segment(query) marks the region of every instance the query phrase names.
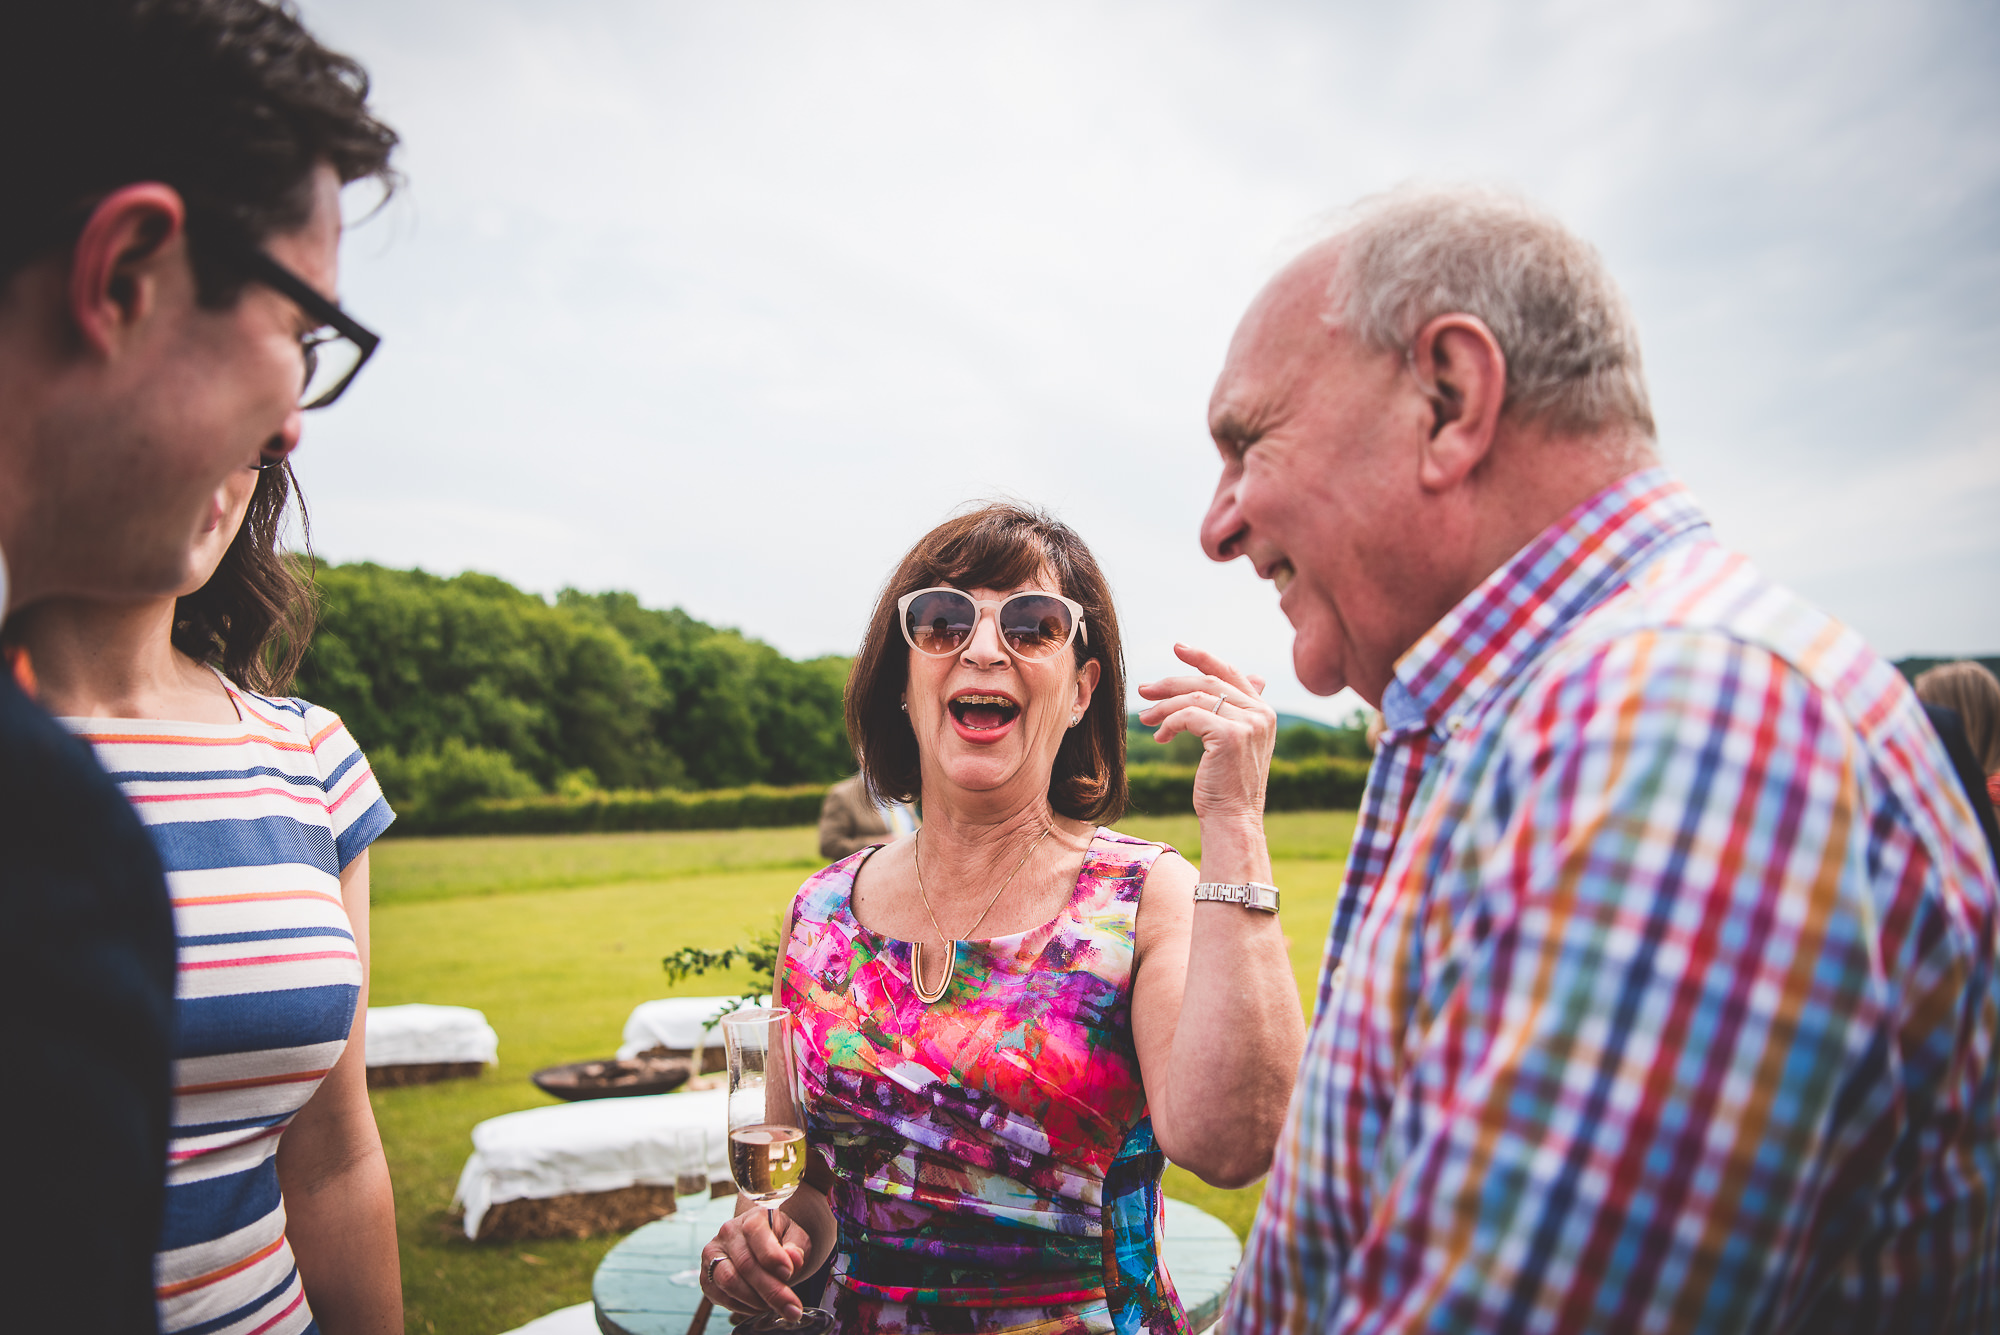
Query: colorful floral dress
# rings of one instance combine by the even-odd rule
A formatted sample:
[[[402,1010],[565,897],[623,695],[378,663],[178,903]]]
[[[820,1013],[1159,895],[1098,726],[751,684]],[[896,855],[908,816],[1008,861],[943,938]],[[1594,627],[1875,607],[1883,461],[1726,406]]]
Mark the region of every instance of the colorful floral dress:
[[[911,986],[911,943],[878,935],[858,923],[851,908],[854,877],[873,849],[862,850],[810,877],[795,900],[780,1000],[799,1016],[810,1139],[834,1169],[831,1204],[840,1232],[827,1300],[844,1335],[938,1332],[1187,1332],[1187,1320],[1159,1254],[1163,1157],[1154,1140],[1130,1025],[1136,913],[1147,870],[1166,848],[1099,829],[1091,842],[1072,897],[1055,920],[1027,932],[959,944],[957,969],[945,997],[928,1007]]]

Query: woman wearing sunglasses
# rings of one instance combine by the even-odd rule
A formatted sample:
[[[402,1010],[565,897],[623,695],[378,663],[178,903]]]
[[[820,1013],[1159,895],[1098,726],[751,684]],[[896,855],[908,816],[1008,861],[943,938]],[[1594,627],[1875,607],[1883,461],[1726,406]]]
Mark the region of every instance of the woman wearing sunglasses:
[[[923,804],[919,836],[861,850],[807,879],[794,903],[777,978],[779,1002],[797,1014],[809,1121],[807,1183],[779,1212],[744,1211],[704,1249],[703,1292],[734,1311],[794,1314],[801,1306],[790,1284],[835,1257],[825,1301],[842,1332],[1186,1331],[1187,1320],[1158,1254],[1164,1157],[1221,1186],[1243,1186],[1267,1169],[1287,1104],[1304,1030],[1262,839],[1261,803],[1276,722],[1257,681],[1200,652],[1179,651],[1195,672],[1146,688],[1163,739],[1190,730],[1205,739],[1196,795],[1204,848],[1203,876],[1172,850],[1104,827],[1125,808],[1125,684],[1117,621],[1106,582],[1085,545],[1068,527],[1024,507],[997,504],[946,522],[908,552],[882,593],[848,686],[847,723],[871,787],[881,796]]]

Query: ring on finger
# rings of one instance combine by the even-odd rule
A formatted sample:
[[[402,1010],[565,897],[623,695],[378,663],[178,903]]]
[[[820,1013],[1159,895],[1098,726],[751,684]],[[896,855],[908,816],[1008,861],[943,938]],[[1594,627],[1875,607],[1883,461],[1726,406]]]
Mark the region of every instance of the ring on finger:
[[[1218,691],[1215,704],[1213,707],[1213,712],[1219,715],[1222,707],[1227,701],[1227,697]]]
[[[706,1258],[703,1267],[703,1283],[710,1285],[715,1284],[714,1274],[716,1266],[728,1259],[726,1254],[716,1254]]]

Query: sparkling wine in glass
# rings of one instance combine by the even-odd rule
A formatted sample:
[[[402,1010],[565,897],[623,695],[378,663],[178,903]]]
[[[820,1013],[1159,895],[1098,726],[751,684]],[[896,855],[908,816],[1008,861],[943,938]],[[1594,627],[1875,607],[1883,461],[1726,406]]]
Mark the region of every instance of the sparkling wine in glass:
[[[792,1013],[783,1007],[739,1011],[723,1019],[729,1082],[728,1120],[729,1158],[732,1175],[742,1195],[769,1211],[776,1232],[776,1207],[794,1194],[803,1179],[807,1151],[802,1087],[799,1083]],[[819,1309],[806,1309],[798,1321],[787,1321],[775,1312],[746,1322],[739,1328],[759,1332],[790,1332],[817,1335],[832,1328],[832,1314]]]

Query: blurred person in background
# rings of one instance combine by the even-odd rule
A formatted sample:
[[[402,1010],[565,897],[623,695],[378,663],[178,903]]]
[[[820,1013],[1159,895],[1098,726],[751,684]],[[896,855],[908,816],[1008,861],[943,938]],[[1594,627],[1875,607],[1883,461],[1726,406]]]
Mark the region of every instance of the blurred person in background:
[[[1277,719],[1254,680],[1202,652],[1179,651],[1195,672],[1144,688],[1160,741],[1190,731],[1207,747],[1194,783],[1206,881],[1173,850],[1105,828],[1125,808],[1125,684],[1117,620],[1100,567],[1073,530],[1033,510],[996,504],[949,521],[916,543],[886,584],[848,683],[847,726],[872,789],[902,802],[921,801],[926,823],[913,837],[859,851],[809,878],[794,901],[777,976],[778,1001],[799,1016],[810,1149],[806,1185],[776,1212],[744,1210],[703,1249],[703,1292],[734,1311],[799,1310],[789,1285],[835,1253],[827,1300],[841,1332],[1187,1331],[1187,1319],[1158,1255],[1164,1157],[1221,1186],[1243,1186],[1265,1170],[1290,1088],[1303,1024],[1280,923],[1260,814]]]
[[[1918,696],[1927,704],[1954,711],[1963,727],[1972,757],[1989,784],[1989,800],[2000,805],[2000,679],[1978,662],[1964,660],[1934,667],[1919,675],[1914,684]]]
[[[374,342],[334,305],[342,183],[386,174],[395,136],[368,113],[362,69],[318,45],[287,9],[248,0],[23,0],[0,12],[0,171],[9,183],[0,240],[0,540],[9,570],[9,672],[0,684],[0,874],[7,1039],[10,1245],[0,1253],[10,1330],[308,1330],[343,1332],[401,1329],[390,1187],[363,1087],[358,1025],[366,967],[365,843],[388,819],[358,754],[332,717],[243,690],[214,668],[269,686],[291,660],[264,656],[273,633],[302,651],[308,589],[275,548],[303,409],[332,399]],[[91,739],[155,839],[83,747],[26,703],[20,682]],[[172,1183],[162,1192],[169,1152],[168,1046],[173,1060]]]
[[[1268,283],[1240,323],[1210,403],[1222,473],[1201,536],[1214,560],[1246,559],[1280,590],[1301,681],[1322,695],[1352,686],[1385,719],[1330,936],[1290,1117],[1221,1321],[1235,1335],[1327,1331],[1990,1332],[2000,1327],[2000,1001],[1994,872],[1918,699],[1891,664],[1718,542],[1695,498],[1659,464],[1635,332],[1597,252],[1528,204],[1493,191],[1408,189],[1368,202]]]
[[[1950,754],[1967,795],[1981,821],[1996,860],[2000,864],[2000,682],[1984,665],[1968,659],[1932,668],[1916,677],[1914,686]]]
[[[819,845],[821,856],[836,861],[869,846],[885,843],[914,834],[919,822],[911,805],[891,799],[878,799],[869,792],[863,775],[856,774],[831,785],[824,799],[819,820]]]

